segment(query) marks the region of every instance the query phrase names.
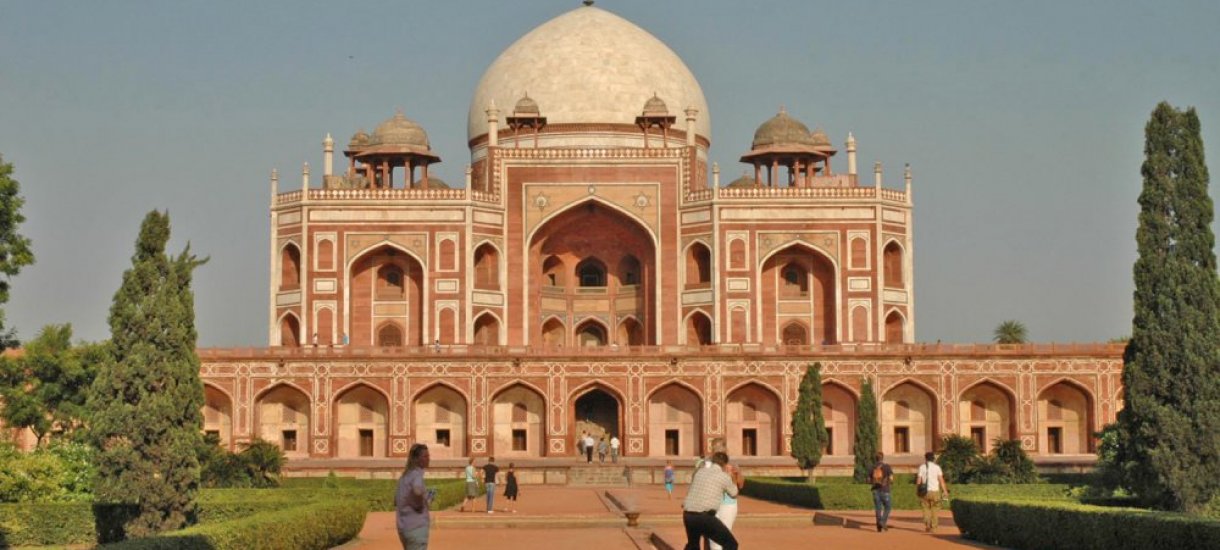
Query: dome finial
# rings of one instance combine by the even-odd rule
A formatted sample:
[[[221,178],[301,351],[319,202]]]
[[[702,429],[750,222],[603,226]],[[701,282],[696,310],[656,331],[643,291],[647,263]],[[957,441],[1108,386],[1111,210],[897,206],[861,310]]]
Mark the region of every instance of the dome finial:
[[[779,114],[786,114],[786,109],[784,104],[781,104],[779,107]]]
[[[591,6],[594,4],[594,0],[583,0],[583,5],[587,7]]]

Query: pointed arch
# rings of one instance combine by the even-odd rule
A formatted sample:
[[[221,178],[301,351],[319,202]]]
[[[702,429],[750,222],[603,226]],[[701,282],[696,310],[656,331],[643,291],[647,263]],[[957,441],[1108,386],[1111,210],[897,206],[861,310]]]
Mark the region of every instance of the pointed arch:
[[[444,381],[434,381],[415,392],[411,399],[414,440],[428,445],[432,456],[443,458],[454,458],[466,456],[467,422],[470,412],[470,398],[457,387]]]
[[[487,310],[479,314],[475,319],[473,324],[474,336],[473,343],[477,345],[488,346],[495,346],[501,344],[501,329],[502,325],[499,318],[494,312]]]
[[[857,421],[857,412],[858,396],[849,386],[833,379],[823,379],[822,386],[825,425],[828,431],[828,444],[825,450],[826,454],[832,456],[851,455],[855,440],[855,432]]]
[[[485,290],[500,290],[500,262],[501,254],[499,248],[490,241],[485,240],[475,247],[472,260],[475,272],[474,283],[474,288]]]
[[[576,440],[586,431],[596,439],[603,437],[623,436],[625,398],[618,390],[598,380],[594,380],[581,384],[569,392],[568,408],[573,450],[577,449]]]
[[[546,347],[563,347],[567,345],[567,337],[566,326],[560,317],[553,315],[545,319],[541,326],[541,331],[543,342]]]
[[[712,324],[710,316],[701,309],[697,308],[686,315],[684,322],[686,328],[685,335],[685,341],[686,345],[697,345],[702,346],[714,344],[713,335]]]
[[[1096,452],[1096,441],[1093,435],[1098,429],[1095,412],[1095,397],[1088,387],[1076,380],[1069,377],[1059,377],[1052,382],[1042,386],[1037,395],[1036,408],[1038,431],[1038,449],[1042,455],[1080,455]],[[1052,405],[1057,408],[1057,414],[1052,414]]]
[[[904,269],[905,248],[895,239],[892,238],[887,240],[883,250],[883,262],[884,288],[905,288]]]
[[[685,265],[685,288],[689,289],[710,288],[712,276],[712,259],[711,249],[707,243],[701,239],[695,239],[684,249]]]
[[[906,330],[906,316],[902,311],[896,308],[891,308],[887,313],[885,319],[885,326],[886,342],[891,343],[904,343]]]
[[[216,435],[222,448],[232,450],[233,406],[233,400],[231,395],[221,387],[204,381],[204,404],[202,410],[204,433]]]
[[[648,452],[649,456],[680,456],[685,457],[702,456],[704,451],[701,439],[703,419],[703,400],[699,392],[691,386],[673,378],[657,386],[648,393],[647,398]]]
[[[294,311],[285,311],[279,318],[277,322],[279,333],[280,346],[285,347],[299,347],[301,344],[300,331],[300,320]]]
[[[383,458],[388,455],[390,398],[382,389],[363,380],[358,380],[348,384],[335,394],[332,404],[332,419],[335,424],[333,432],[336,439],[336,456],[350,458]]]
[[[586,288],[595,287],[604,287],[608,286],[606,263],[595,256],[590,256],[581,260],[575,267],[575,278],[577,286]]]
[[[924,383],[914,378],[907,377],[889,386],[881,393],[882,397],[880,416],[882,428],[882,451],[890,455],[917,455],[934,450],[938,435],[938,402],[936,398],[936,392]]]
[[[604,200],[599,197],[594,196],[564,206],[546,216],[537,222],[526,237],[525,242],[532,242],[538,231],[554,219],[568,212],[583,207],[594,205],[605,208],[630,219],[642,227],[651,239],[655,249],[658,243],[658,238],[655,232],[645,219],[619,205]]]
[[[772,250],[761,258],[756,280],[761,295],[759,300],[761,317],[757,325],[763,329],[761,342],[779,344],[782,340],[781,326],[790,319],[804,319],[810,328],[810,343],[816,345],[837,344],[840,340],[841,312],[839,307],[841,290],[839,282],[840,267],[835,257],[813,244],[797,238]]]
[[[726,443],[729,454],[733,456],[781,456],[784,451],[782,443],[783,402],[782,395],[766,384],[758,381],[745,381],[725,393],[725,425]]]
[[[619,345],[634,346],[646,345],[646,341],[644,331],[644,327],[634,315],[629,315],[622,318],[619,324],[616,341]]]
[[[282,381],[266,388],[257,394],[255,400],[255,432],[256,436],[279,446],[288,458],[309,456],[312,419],[312,403],[309,394],[294,384]]]
[[[581,347],[598,347],[607,345],[609,341],[609,332],[608,328],[602,320],[595,317],[588,317],[576,323],[574,333],[577,345]]]
[[[394,321],[400,325],[402,335],[400,341],[402,346],[422,346],[428,333],[429,312],[423,307],[428,300],[428,263],[416,253],[391,240],[384,240],[361,249],[345,263],[344,280],[345,297],[344,306],[345,326],[353,345],[380,345],[378,332],[386,321]],[[401,295],[391,292],[395,287],[390,280],[379,275],[389,275],[391,271],[381,272],[391,264],[401,271]],[[377,307],[379,303],[390,304],[381,308]]]
[[[1007,386],[995,380],[986,377],[972,383],[960,391],[957,397],[957,406],[959,430],[960,435],[973,438],[983,453],[990,452],[996,439],[1007,440],[1015,438],[1017,433],[1017,400],[1015,392]]]
[[[491,452],[497,457],[542,457],[545,453],[545,445],[546,405],[545,394],[536,387],[518,379],[499,388],[492,394],[491,404],[492,430]]]
[[[793,320],[784,324],[781,333],[782,337],[781,341],[783,345],[800,346],[805,346],[810,344],[808,336],[808,328],[804,322],[797,320]]]
[[[299,290],[301,286],[301,276],[303,271],[301,268],[301,247],[294,241],[288,240],[279,248],[280,264],[279,292]]]

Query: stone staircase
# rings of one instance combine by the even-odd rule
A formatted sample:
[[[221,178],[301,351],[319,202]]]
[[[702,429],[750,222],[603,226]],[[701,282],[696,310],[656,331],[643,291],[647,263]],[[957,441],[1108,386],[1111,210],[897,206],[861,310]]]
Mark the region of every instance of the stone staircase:
[[[624,473],[624,464],[612,464],[608,462],[603,465],[581,466],[574,466],[569,469],[567,479],[567,485],[575,486],[624,487],[628,486]]]

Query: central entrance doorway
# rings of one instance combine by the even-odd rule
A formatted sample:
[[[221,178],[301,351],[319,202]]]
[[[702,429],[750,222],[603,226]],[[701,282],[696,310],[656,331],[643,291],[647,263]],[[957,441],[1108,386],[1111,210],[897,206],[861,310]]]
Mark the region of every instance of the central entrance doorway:
[[[617,435],[622,439],[619,423],[620,413],[618,400],[610,393],[600,388],[595,388],[580,396],[574,403],[574,411],[573,452],[577,449],[576,441],[586,432],[592,436],[596,443],[604,436],[608,442],[611,437]]]

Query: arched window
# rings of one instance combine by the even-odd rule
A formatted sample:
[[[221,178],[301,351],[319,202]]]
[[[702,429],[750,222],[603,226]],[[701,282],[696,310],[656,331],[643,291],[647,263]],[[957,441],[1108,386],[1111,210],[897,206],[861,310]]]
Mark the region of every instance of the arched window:
[[[474,326],[474,343],[477,345],[495,345],[499,344],[499,322],[491,313],[485,313],[476,319]]]
[[[581,326],[577,332],[577,338],[578,342],[581,347],[589,347],[604,346],[607,340],[605,330],[600,324],[589,322]]]
[[[805,326],[801,323],[797,322],[792,322],[784,327],[782,335],[782,342],[786,345],[808,345],[808,333]]]
[[[595,258],[590,258],[581,262],[577,267],[576,271],[580,287],[606,287],[606,271],[604,265],[600,261]]]
[[[543,341],[548,346],[560,347],[565,345],[565,327],[563,323],[557,319],[553,318],[547,321],[542,327]]]
[[[885,324],[886,336],[886,341],[892,343],[900,343],[904,342],[905,329],[904,325],[904,321],[901,315],[896,311],[889,314],[886,318]]]
[[[474,256],[475,268],[475,288],[490,290],[499,290],[498,259],[498,255],[494,247],[489,244],[485,244],[476,249]]]
[[[700,312],[696,312],[688,318],[687,325],[687,345],[709,345],[713,343],[712,338],[711,322],[707,316]]]
[[[902,249],[897,243],[891,242],[884,248],[884,271],[885,279],[884,283],[887,288],[904,288],[905,284],[903,278],[903,266]]]
[[[300,250],[294,245],[290,244],[283,248],[281,254],[281,272],[280,291],[300,289]]]
[[[286,347],[296,347],[300,345],[299,334],[300,327],[298,319],[293,315],[290,314],[283,317],[280,324],[280,335],[281,341],[280,345]]]
[[[686,272],[686,283],[688,287],[702,287],[710,284],[711,278],[711,257],[709,249],[700,243],[695,243],[689,247],[687,255]]]
[[[620,260],[619,264],[618,275],[620,284],[625,286],[636,285],[640,283],[641,268],[640,263],[633,255],[627,255]]]
[[[793,263],[785,266],[781,272],[781,282],[780,295],[784,298],[802,298],[808,296],[808,280],[807,273],[803,266]]]

